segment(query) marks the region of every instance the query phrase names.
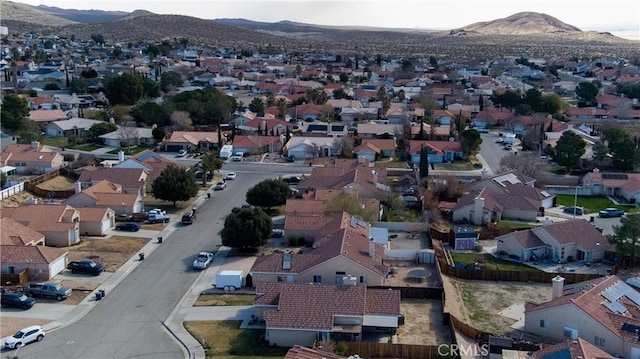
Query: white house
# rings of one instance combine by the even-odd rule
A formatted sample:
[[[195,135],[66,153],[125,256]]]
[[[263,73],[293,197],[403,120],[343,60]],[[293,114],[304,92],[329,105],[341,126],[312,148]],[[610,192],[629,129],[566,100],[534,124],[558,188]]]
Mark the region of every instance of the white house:
[[[332,137],[304,137],[294,136],[288,141],[283,149],[287,152],[287,156],[293,156],[297,160],[309,159],[317,157],[325,157],[338,156],[340,153],[340,139]]]
[[[155,140],[152,134],[153,128],[129,127],[120,127],[115,131],[105,134],[99,136],[106,146],[115,147],[120,147],[123,142],[130,141],[129,145],[147,145],[151,146],[155,144]]]

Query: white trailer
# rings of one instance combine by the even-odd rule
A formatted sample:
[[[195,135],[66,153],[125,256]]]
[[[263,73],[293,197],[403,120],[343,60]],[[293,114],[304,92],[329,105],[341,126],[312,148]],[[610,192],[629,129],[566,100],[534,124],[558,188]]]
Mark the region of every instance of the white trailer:
[[[223,289],[226,291],[232,291],[242,288],[244,282],[244,278],[243,271],[239,270],[226,270],[221,272],[216,275],[216,281],[214,286],[219,289]]]
[[[219,154],[220,158],[227,159],[229,159],[233,154],[233,146],[231,145],[223,145],[221,149]]]

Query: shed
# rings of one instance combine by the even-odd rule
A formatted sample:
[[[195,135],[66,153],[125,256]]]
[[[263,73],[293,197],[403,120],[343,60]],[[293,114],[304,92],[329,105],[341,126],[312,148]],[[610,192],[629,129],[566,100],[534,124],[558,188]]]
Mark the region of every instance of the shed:
[[[473,228],[465,227],[457,227],[450,230],[449,241],[449,245],[453,247],[456,250],[474,250],[475,248],[476,242],[480,235]]]

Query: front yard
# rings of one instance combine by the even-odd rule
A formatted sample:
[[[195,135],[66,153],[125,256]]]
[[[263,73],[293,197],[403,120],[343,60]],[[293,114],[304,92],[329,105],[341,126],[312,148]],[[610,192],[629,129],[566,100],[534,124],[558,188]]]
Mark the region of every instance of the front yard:
[[[584,207],[587,213],[597,213],[602,210],[609,207],[622,209],[627,212],[637,212],[638,208],[635,206],[623,206],[614,204],[610,199],[600,196],[578,196],[577,199],[577,206]],[[576,199],[575,195],[556,195],[557,204],[569,207],[574,206]]]

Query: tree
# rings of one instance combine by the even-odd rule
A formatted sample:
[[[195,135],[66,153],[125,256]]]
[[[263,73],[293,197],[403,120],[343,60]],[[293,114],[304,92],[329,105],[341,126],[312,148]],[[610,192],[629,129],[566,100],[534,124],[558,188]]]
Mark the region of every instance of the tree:
[[[272,219],[261,208],[256,207],[252,208],[234,208],[230,214],[226,217],[223,229],[220,233],[222,241],[222,245],[234,248],[255,248],[266,244],[272,230]]]
[[[340,153],[339,157],[344,158],[354,158],[354,152],[353,154],[354,145],[354,141],[352,137],[348,136],[343,136],[338,139],[338,144],[340,148]]]
[[[154,124],[161,126],[166,126],[169,122],[169,116],[166,107],[157,104],[157,103],[149,101],[141,103],[134,107],[131,111],[131,115],[137,122],[145,124],[150,126]]]
[[[162,74],[160,81],[160,87],[163,92],[168,92],[173,89],[177,87],[182,86],[183,81],[179,73],[172,71],[167,71]]]
[[[81,71],[80,76],[87,79],[92,78],[97,78],[98,76],[98,74],[96,70],[92,68],[88,69],[86,69]]]
[[[163,141],[166,136],[166,132],[165,131],[162,127],[157,126],[152,129],[152,135],[154,139],[156,142],[160,142]]]
[[[543,96],[541,92],[536,88],[532,88],[527,90],[524,95],[522,99],[522,103],[528,105],[533,112],[542,112],[543,108]]]
[[[209,151],[203,155],[201,159],[200,166],[202,169],[203,177],[202,175],[203,182],[202,186],[206,186],[207,174],[211,171],[212,173],[216,171],[221,169],[224,163],[222,159],[220,159],[217,151]]]
[[[377,222],[379,218],[379,213],[371,206],[366,206],[366,200],[360,199],[354,195],[341,194],[327,201],[324,214],[328,216],[338,213],[346,212],[352,215],[360,218],[367,222]]]
[[[73,93],[80,94],[86,93],[88,88],[87,82],[85,78],[83,77],[73,77],[73,78],[70,82],[69,86],[69,90]]]
[[[482,139],[479,132],[474,129],[470,129],[462,132],[460,137],[460,141],[462,148],[463,152],[468,156],[474,154],[478,152],[482,143]]]
[[[545,169],[544,167],[549,165],[547,165],[539,162],[537,155],[529,153],[526,153],[517,155],[514,154],[503,157],[500,162],[501,171],[506,172],[506,171],[517,170],[527,176],[532,178],[536,178],[539,173]]]
[[[100,44],[104,44],[105,42],[104,36],[101,34],[92,34],[90,37],[95,43]]]
[[[160,96],[160,87],[156,82],[151,79],[146,78],[141,80],[141,84],[143,89],[143,96],[147,98],[156,98]]]
[[[552,157],[555,162],[568,169],[571,169],[577,165],[580,158],[585,152],[586,143],[581,136],[572,131],[564,131],[562,135],[557,142],[554,155]]]
[[[279,98],[277,102],[276,101],[276,106],[278,110],[278,118],[282,120],[285,120],[286,110],[287,106],[286,105],[286,101],[283,97]]]
[[[349,82],[349,75],[347,73],[343,72],[339,74],[339,81],[344,84],[347,84],[345,83]]]
[[[285,204],[287,199],[291,197],[291,189],[286,183],[279,179],[267,179],[257,184],[246,192],[246,201],[251,205],[269,208]]]
[[[479,97],[479,110],[481,113],[484,109],[484,98],[481,94]]]
[[[173,202],[173,206],[175,207],[177,201],[185,201],[197,195],[198,191],[198,186],[193,175],[189,172],[175,166],[170,165],[153,181],[152,186],[153,194],[154,198]]]
[[[344,90],[340,88],[333,90],[332,95],[333,99],[343,99],[347,96]]]
[[[589,107],[595,99],[598,93],[598,87],[592,83],[587,81],[583,81],[576,86],[575,91],[576,95],[579,99],[587,104]]]
[[[596,141],[593,147],[593,158],[595,163],[597,164],[601,164],[606,158],[609,152],[609,150],[605,144],[601,141]]]
[[[635,264],[635,260],[637,249],[640,245],[640,213],[630,213],[620,218],[620,226],[614,226],[614,231],[615,235],[612,241],[616,244],[616,248],[618,252],[632,255],[633,264]]]
[[[429,153],[429,148],[425,146],[422,146],[420,152],[420,159],[419,166],[420,178],[424,178],[428,176],[429,170],[429,166],[430,166],[428,157]]]
[[[139,136],[138,128],[136,127],[134,122],[133,126],[124,126],[120,127],[118,132],[118,136],[122,144],[126,146],[130,146],[135,145]]]
[[[634,142],[628,132],[618,127],[606,128],[602,133],[603,137],[609,142],[609,149],[613,158],[613,166],[620,171],[628,171],[633,170],[638,161],[638,157]]]
[[[173,111],[170,116],[170,121],[173,129],[178,131],[191,130],[193,129],[193,123],[188,112],[184,111]]]
[[[99,140],[99,136],[108,133],[112,132],[117,130],[117,126],[114,124],[106,122],[102,122],[94,124],[90,127],[88,131],[87,140],[92,142],[96,142]]]
[[[139,77],[128,73],[124,73],[120,76],[113,76],[105,78],[103,82],[105,96],[109,99],[110,103],[116,105],[116,104],[133,105],[142,98],[144,90]]]
[[[248,106],[249,110],[255,113],[264,113],[264,101],[259,97],[255,97],[252,101]]]
[[[27,100],[15,94],[8,94],[4,97],[0,112],[0,116],[2,119],[2,126],[9,130],[17,130],[22,127],[25,122],[26,122],[29,115],[29,109]]]

